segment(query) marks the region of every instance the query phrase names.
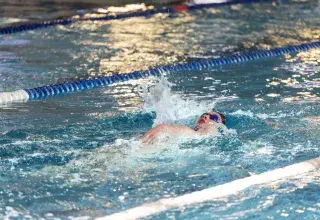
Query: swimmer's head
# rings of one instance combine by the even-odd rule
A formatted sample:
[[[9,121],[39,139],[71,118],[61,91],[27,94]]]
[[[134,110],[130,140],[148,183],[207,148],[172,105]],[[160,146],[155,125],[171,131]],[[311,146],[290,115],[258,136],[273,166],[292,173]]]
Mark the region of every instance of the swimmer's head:
[[[207,128],[212,125],[215,124],[221,124],[225,125],[226,121],[226,117],[222,113],[216,112],[209,112],[202,114],[199,118],[195,126],[197,128]]]

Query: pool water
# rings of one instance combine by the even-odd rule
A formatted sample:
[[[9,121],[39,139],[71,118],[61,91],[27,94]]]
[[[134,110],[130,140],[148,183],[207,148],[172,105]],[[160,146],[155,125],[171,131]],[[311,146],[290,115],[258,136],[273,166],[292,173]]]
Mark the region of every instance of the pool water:
[[[0,219],[72,219],[78,217],[89,219],[114,213],[162,198],[173,197],[225,183],[248,176],[249,172],[257,174],[319,156],[320,112],[319,104],[320,80],[319,76],[320,49],[237,65],[225,66],[209,70],[165,73],[162,78],[149,78],[115,84],[107,87],[45,100],[1,105],[0,144]],[[171,15],[160,14],[146,18],[136,18],[116,21],[80,22],[74,24],[0,36],[0,91],[10,91],[66,81],[145,69],[159,65],[192,61],[315,41],[320,39],[320,8],[317,1],[263,1],[253,4],[235,5]],[[161,213],[147,219],[235,219],[264,218],[317,219],[320,213],[320,186],[319,171],[315,171],[287,181],[252,187],[236,195],[214,201]],[[195,139],[165,140],[152,147],[143,146],[137,138],[157,124],[165,123],[193,125],[199,115],[214,108],[226,114],[229,133],[222,137],[208,137]]]

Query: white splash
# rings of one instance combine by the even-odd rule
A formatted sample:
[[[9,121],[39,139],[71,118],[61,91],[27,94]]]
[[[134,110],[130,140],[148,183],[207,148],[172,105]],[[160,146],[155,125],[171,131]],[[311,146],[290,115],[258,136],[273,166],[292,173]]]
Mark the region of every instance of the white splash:
[[[165,123],[173,123],[179,120],[185,119],[199,115],[200,115],[204,112],[211,111],[215,105],[216,101],[212,100],[205,102],[199,102],[195,100],[191,100],[183,97],[181,95],[172,93],[171,88],[173,84],[169,83],[167,79],[162,75],[156,83],[154,87],[146,87],[142,88],[143,90],[144,104],[144,110],[148,112],[154,111],[156,114],[156,118],[154,121],[154,126],[158,124]]]
[[[255,113],[249,110],[242,110],[240,109],[234,112],[230,113],[230,115],[241,116],[246,116],[252,118],[257,118],[265,120],[266,119],[275,119],[289,117],[298,116],[304,113],[304,111],[302,111],[296,112],[292,110],[292,111],[284,113],[284,112],[279,111],[275,113],[265,114],[267,113]]]

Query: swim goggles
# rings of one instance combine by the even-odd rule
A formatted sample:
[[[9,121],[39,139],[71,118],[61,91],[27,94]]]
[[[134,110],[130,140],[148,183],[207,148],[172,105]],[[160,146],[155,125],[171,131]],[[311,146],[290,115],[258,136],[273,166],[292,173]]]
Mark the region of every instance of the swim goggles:
[[[205,113],[201,115],[200,118],[201,118],[206,115],[209,115],[210,120],[214,121],[218,123],[221,123],[222,119],[221,121],[221,116],[217,113],[209,114],[211,113]]]

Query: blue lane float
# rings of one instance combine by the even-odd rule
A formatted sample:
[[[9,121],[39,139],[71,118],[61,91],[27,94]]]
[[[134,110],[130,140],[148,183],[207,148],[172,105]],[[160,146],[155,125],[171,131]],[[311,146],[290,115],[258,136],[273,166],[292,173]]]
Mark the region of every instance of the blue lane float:
[[[171,72],[200,70],[211,69],[215,67],[231,64],[245,63],[246,62],[262,59],[278,56],[290,53],[295,53],[305,51],[316,48],[320,48],[320,41],[316,42],[306,43],[295,46],[289,46],[285,47],[246,53],[223,58],[209,59],[187,63],[155,67],[151,69],[142,71],[137,71],[126,74],[118,74],[89,79],[84,79],[72,82],[67,82],[51,85],[43,86],[31,89],[27,89],[10,92],[6,92],[0,93],[0,103],[7,103],[19,101],[35,100],[39,100],[64,94],[81,91],[125,81],[131,80],[135,80],[152,76],[158,76],[165,72]]]
[[[76,22],[83,21],[107,21],[124,19],[136,17],[149,17],[155,14],[163,13],[166,14],[170,14],[207,8],[213,8],[222,6],[238,4],[253,3],[263,1],[273,1],[271,0],[226,0],[225,2],[194,5],[182,5],[169,8],[148,9],[144,11],[139,11],[128,13],[119,14],[111,15],[107,15],[102,17],[80,18],[73,18],[59,19],[29,24],[23,24],[11,26],[0,28],[0,35],[11,34],[15,33],[43,28],[51,27],[59,25],[69,25]]]

